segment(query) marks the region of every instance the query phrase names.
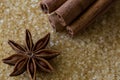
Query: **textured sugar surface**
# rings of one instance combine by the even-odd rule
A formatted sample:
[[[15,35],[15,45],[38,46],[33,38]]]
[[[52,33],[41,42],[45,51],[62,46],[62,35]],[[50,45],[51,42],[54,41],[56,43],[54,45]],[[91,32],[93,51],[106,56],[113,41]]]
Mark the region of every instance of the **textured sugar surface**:
[[[54,59],[53,60],[51,64],[52,64],[55,69],[54,73],[47,74],[42,72],[37,74],[37,80],[120,80],[120,0],[118,0],[115,4],[107,13],[102,16],[92,25],[84,31],[80,33],[74,38],[73,39],[68,36],[65,32],[61,33],[55,33],[51,27],[45,14],[43,14],[39,7],[38,2],[41,0],[0,0],[0,80],[29,80],[28,76],[26,72],[23,74],[19,76],[15,77],[9,77],[9,75],[12,71],[14,67],[2,63],[1,59],[2,59],[11,55],[15,53],[10,47],[7,42],[10,39],[22,44],[24,43],[25,29],[29,29],[31,32],[33,36],[34,42],[38,40],[38,39],[42,37],[49,32],[51,33],[51,40],[47,48],[56,49],[60,51],[61,51],[61,55]]]

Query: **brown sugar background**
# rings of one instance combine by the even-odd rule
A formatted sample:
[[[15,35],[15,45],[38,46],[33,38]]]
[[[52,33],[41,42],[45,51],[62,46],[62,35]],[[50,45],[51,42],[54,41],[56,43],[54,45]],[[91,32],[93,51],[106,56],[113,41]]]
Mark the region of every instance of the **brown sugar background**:
[[[41,72],[37,74],[37,80],[120,80],[120,0],[117,1],[108,12],[96,20],[96,22],[89,27],[84,31],[80,33],[74,38],[73,39],[68,36],[65,32],[59,33],[55,33],[51,27],[48,21],[47,17],[40,9],[38,3],[41,0],[0,0],[0,80],[29,80],[28,76],[26,72],[23,74],[19,76],[15,77],[9,77],[9,75],[12,71],[14,67],[2,63],[1,59],[2,59],[11,55],[15,53],[8,44],[7,42],[9,39],[14,40],[19,43],[24,44],[25,30],[25,29],[29,29],[31,31],[33,38],[34,42],[38,40],[38,39],[42,37],[49,32],[51,33],[51,39],[48,48],[56,49],[60,51],[61,51],[61,55],[51,61],[51,63],[55,69],[55,72],[50,74]]]

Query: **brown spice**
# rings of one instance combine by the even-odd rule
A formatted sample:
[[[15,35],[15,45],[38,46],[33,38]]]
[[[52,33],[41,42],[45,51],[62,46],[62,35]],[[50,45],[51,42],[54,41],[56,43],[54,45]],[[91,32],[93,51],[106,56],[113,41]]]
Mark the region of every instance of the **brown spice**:
[[[83,12],[84,12],[84,10],[88,7],[95,1],[97,0],[69,0],[65,2],[62,6],[58,8],[55,12],[58,16],[60,20],[60,22],[63,26],[67,26],[68,25],[73,21]]]
[[[7,58],[3,59],[3,62],[10,65],[15,65],[14,71],[9,75],[12,76],[16,76],[21,74],[27,70],[28,74],[29,74],[30,80],[36,80],[36,73],[37,69],[39,71],[52,72],[53,70],[53,68],[48,61],[49,60],[59,55],[59,53],[57,51],[53,50],[45,49],[45,48],[47,45],[50,39],[50,34],[48,34],[44,37],[36,42],[36,44],[33,44],[33,42],[31,34],[28,29],[27,31],[26,29],[26,45],[24,46],[18,44],[13,41],[9,40],[8,44],[9,42],[9,44],[12,48],[12,49],[16,51],[16,54],[14,54],[11,56]]]
[[[112,3],[116,1],[117,0],[97,0],[97,2],[96,2],[85,12],[84,12],[82,16],[81,16],[69,26],[67,26],[68,33],[72,36],[79,32],[81,29],[87,27],[89,25],[98,17],[110,7]]]
[[[61,25],[58,17],[56,13],[52,13],[51,15],[50,13],[49,20],[49,21],[51,25],[54,29],[55,30],[58,32],[63,31],[65,28],[65,26]]]
[[[58,8],[66,1],[68,0],[42,0],[42,3],[41,1],[40,6],[43,12],[46,13],[50,13],[54,11]]]

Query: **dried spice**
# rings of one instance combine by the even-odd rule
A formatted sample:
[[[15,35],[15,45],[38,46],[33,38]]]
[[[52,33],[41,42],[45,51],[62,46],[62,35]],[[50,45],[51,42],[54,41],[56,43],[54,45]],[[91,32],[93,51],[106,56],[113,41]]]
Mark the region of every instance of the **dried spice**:
[[[73,36],[79,32],[81,30],[87,27],[92,23],[100,16],[108,10],[115,1],[118,1],[116,0],[97,0],[93,5],[92,4],[88,10],[86,10],[86,13],[85,11],[83,15],[82,15],[70,25],[68,27],[67,25],[67,30],[70,35]]]
[[[86,0],[88,1],[84,0],[67,0],[64,4],[55,11],[53,11],[57,14],[59,21],[60,19],[60,23],[64,26],[66,26],[70,24],[80,15],[81,15],[81,13],[85,11],[90,5],[96,1],[97,0]]]
[[[68,0],[43,0],[40,2],[40,6],[43,12],[46,13],[52,13],[54,11],[67,1]]]
[[[9,42],[9,44],[12,48],[12,49],[16,51],[16,54],[14,54],[7,58],[3,59],[3,62],[7,64],[15,66],[14,71],[9,75],[12,76],[16,76],[21,74],[27,70],[28,73],[31,80],[36,80],[36,71],[40,71],[51,72],[53,71],[53,68],[48,61],[49,60],[59,55],[59,52],[54,50],[45,49],[45,48],[47,45],[50,39],[50,34],[49,32],[46,36],[39,40],[34,44],[32,38],[31,34],[28,29],[27,31],[26,29],[26,45],[24,45],[26,46],[20,45],[11,40],[9,40],[8,44]]]
[[[67,0],[61,5],[59,5],[60,6],[55,9],[57,10],[53,10],[52,13],[53,14],[50,14],[48,18],[49,18],[49,21],[52,27],[58,32],[60,32],[66,29],[66,30],[71,37],[72,35],[72,37],[76,35],[79,31],[84,29],[90,25],[92,23],[99,17],[108,10],[115,1],[118,1],[116,0]],[[58,5],[58,3],[54,3],[54,1],[50,0],[51,1],[47,0],[43,0],[43,2],[45,2],[41,7],[43,11],[43,12],[48,9],[44,9],[47,7],[48,3],[45,8],[45,4],[49,2],[49,6],[51,3],[53,7],[54,6]],[[64,0],[59,0],[61,2]],[[54,0],[56,1],[58,0],[56,0]],[[42,5],[42,2],[41,3]]]
[[[55,13],[51,13],[53,14],[50,14],[49,18],[48,16],[49,20],[49,21],[51,25],[56,32],[60,32],[64,30],[65,28],[66,27],[61,24],[59,19],[58,18],[57,14]]]

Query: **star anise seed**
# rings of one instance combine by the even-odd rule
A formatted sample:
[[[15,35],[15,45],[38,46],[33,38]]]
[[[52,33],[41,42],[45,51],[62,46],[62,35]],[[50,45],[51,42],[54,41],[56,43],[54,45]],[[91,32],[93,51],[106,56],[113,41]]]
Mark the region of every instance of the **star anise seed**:
[[[17,44],[17,43],[11,40],[8,41],[8,43],[12,48],[15,52],[16,50],[16,54],[14,54],[7,58],[3,59],[3,62],[10,65],[14,65],[15,66],[13,72],[9,75],[12,76],[16,76],[21,74],[25,72],[26,71],[27,71],[31,80],[36,80],[36,71],[39,70],[47,72],[52,72],[53,68],[48,61],[49,60],[59,55],[59,52],[54,50],[45,49],[45,48],[47,45],[50,39],[50,34],[49,32],[46,36],[39,40],[34,44],[32,38],[31,34],[28,29],[27,31],[26,29],[26,36],[25,38],[26,42],[25,46]]]

